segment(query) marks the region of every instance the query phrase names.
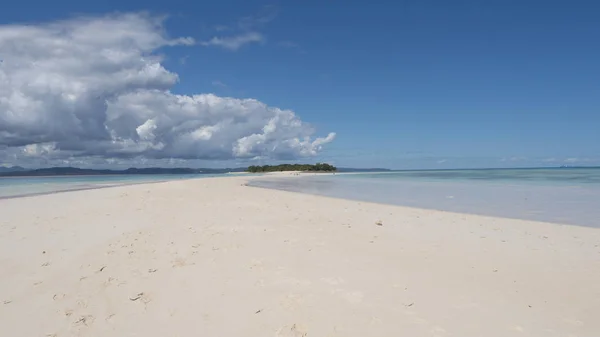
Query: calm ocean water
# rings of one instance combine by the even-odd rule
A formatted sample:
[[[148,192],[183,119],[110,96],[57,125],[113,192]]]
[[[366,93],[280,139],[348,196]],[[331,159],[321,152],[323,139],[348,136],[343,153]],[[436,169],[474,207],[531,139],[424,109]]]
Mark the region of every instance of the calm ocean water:
[[[408,171],[398,171],[386,173],[362,174],[347,175],[348,178],[371,179],[404,179],[428,181],[476,181],[523,184],[552,185],[581,185],[600,184],[600,168],[541,168],[539,169],[480,169],[458,170],[430,170]]]
[[[117,175],[95,176],[67,176],[45,177],[0,177],[0,198],[23,196],[50,193],[64,191],[87,189],[114,186],[130,184],[196,178],[201,177],[215,176],[216,175]]]
[[[600,228],[600,168],[559,168],[555,169],[496,169],[462,170],[400,171],[395,172],[325,175],[308,175],[295,179],[286,179],[266,177],[252,181],[249,185],[260,187],[364,201],[457,212],[595,227]]]

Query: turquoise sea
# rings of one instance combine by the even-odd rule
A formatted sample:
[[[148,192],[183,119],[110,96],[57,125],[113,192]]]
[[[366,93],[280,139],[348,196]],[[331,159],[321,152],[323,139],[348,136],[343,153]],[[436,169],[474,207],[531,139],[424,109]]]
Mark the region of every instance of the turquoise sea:
[[[488,169],[399,171],[378,173],[354,173],[330,175],[320,175],[308,174],[296,179],[286,179],[266,177],[252,181],[251,186],[372,202],[465,213],[514,218],[595,227],[600,228],[600,168],[542,168],[538,169]]]
[[[64,176],[42,177],[0,177],[0,199],[4,198],[53,193],[67,191],[108,187],[122,185],[184,179],[213,176],[213,175],[204,174],[202,175],[110,175],[88,176]]]

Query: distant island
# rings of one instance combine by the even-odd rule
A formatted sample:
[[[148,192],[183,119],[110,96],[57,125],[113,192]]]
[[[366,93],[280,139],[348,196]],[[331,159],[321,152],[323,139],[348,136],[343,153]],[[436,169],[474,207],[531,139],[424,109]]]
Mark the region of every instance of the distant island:
[[[317,163],[313,165],[309,164],[284,164],[272,166],[271,165],[255,166],[249,166],[246,171],[252,173],[274,172],[291,171],[299,171],[322,172],[334,172],[338,170],[335,166],[325,163]]]
[[[32,169],[16,166],[0,166],[0,177],[25,177],[58,176],[110,175],[191,175],[214,174],[221,174],[235,172],[244,172],[259,173],[289,171],[322,172],[379,172],[390,171],[389,169],[377,168],[338,168],[332,165],[324,163],[318,163],[313,165],[309,164],[291,164],[271,165],[255,166],[232,168],[162,168],[158,167],[150,168],[130,168],[122,170],[106,169],[85,169],[73,167],[55,167]]]
[[[71,176],[94,175],[170,175],[203,174],[215,174],[233,172],[244,172],[244,168],[209,169],[205,168],[196,169],[188,168],[130,168],[123,170],[95,169],[84,169],[72,167],[56,167],[35,169],[29,170],[18,167],[14,170],[5,169],[0,171],[0,177],[35,176]]]

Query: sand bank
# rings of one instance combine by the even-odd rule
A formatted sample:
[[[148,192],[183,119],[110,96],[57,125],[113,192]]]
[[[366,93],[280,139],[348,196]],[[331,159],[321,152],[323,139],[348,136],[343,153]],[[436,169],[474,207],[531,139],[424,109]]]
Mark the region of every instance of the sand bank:
[[[598,337],[600,328],[600,230],[595,229],[363,203],[243,186],[248,177],[231,176],[80,191],[15,199],[0,200],[0,331],[7,336],[233,336],[581,336]]]

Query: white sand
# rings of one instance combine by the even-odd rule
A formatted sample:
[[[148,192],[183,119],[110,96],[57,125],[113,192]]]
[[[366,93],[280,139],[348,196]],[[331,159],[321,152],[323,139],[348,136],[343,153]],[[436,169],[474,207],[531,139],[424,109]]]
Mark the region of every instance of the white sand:
[[[227,177],[120,187],[5,200],[0,200],[0,335],[9,337],[62,336],[308,336],[458,336],[600,336],[600,230],[354,202],[242,186],[247,177]]]

